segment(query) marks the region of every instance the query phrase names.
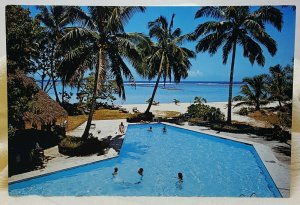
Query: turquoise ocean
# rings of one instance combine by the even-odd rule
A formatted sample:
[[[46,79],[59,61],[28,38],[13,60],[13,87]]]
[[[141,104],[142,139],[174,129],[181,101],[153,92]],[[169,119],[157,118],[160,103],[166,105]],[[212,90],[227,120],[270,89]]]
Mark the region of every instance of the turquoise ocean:
[[[192,103],[196,96],[200,96],[204,98],[209,102],[224,102],[228,100],[228,88],[229,90],[228,82],[214,82],[192,81],[184,81],[177,84],[175,83],[166,83],[164,88],[163,83],[160,83],[155,96],[154,100],[163,103],[172,103],[173,99],[177,99],[183,103]],[[138,81],[135,86],[130,85],[130,83],[125,83],[126,100],[123,100],[116,95],[116,101],[113,102],[116,104],[145,104],[147,100],[151,97],[155,82],[143,81]],[[74,94],[69,102],[73,103],[77,102],[76,95],[77,88],[66,87],[66,92],[71,92]],[[240,90],[241,82],[235,82],[233,86],[233,96],[238,95]],[[54,99],[55,99],[54,91],[50,90],[48,94]],[[57,87],[58,91],[61,92],[61,86],[58,82]]]

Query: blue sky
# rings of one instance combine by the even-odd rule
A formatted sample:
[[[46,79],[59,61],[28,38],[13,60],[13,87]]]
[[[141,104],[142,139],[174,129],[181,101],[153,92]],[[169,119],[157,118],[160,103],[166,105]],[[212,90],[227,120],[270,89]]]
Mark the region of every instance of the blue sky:
[[[278,50],[275,56],[273,57],[268,53],[266,49],[262,46],[266,60],[265,66],[263,67],[256,65],[258,64],[251,65],[248,59],[243,57],[241,46],[237,48],[237,52],[235,66],[234,81],[241,81],[244,77],[248,77],[263,73],[268,73],[268,67],[278,64],[284,65],[291,64],[294,56],[295,22],[295,17],[296,11],[294,11],[290,8],[284,8],[278,7],[283,13],[283,20],[284,22],[282,31],[280,32],[271,26],[266,27],[267,31],[277,42],[277,46]],[[195,12],[201,7],[148,7],[144,13],[136,13],[131,19],[125,27],[126,32],[140,32],[148,35],[147,23],[154,20],[161,15],[165,16],[170,21],[172,14],[175,13],[174,24],[174,28],[181,28],[183,34],[191,32],[196,28],[196,26],[210,19],[206,18],[194,19]],[[222,65],[222,49],[218,49],[220,50],[213,56],[207,53],[198,53],[195,60],[191,60],[192,64],[189,75],[185,80],[194,81],[229,81],[229,76],[231,57],[231,53],[226,65]],[[182,45],[188,48],[194,50],[196,42],[189,42]],[[135,80],[144,80],[136,74],[132,67],[132,71],[135,77]],[[33,14],[36,12],[35,7],[29,7]]]

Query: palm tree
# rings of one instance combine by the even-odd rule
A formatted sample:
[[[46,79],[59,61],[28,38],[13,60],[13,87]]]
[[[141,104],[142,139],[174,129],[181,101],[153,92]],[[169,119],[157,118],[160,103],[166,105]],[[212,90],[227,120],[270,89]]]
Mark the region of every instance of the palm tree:
[[[233,100],[238,101],[243,101],[238,103],[234,106],[249,105],[253,105],[255,106],[255,110],[260,110],[261,103],[262,104],[266,104],[268,103],[267,92],[267,82],[266,84],[267,75],[263,74],[262,75],[258,75],[253,77],[254,78],[244,78],[243,81],[245,84],[241,86],[241,92],[244,96],[237,96],[233,98]]]
[[[40,20],[45,27],[48,35],[47,37],[48,43],[47,41],[47,46],[49,50],[49,56],[47,56],[49,63],[50,67],[49,71],[49,75],[51,79],[56,99],[56,101],[60,103],[60,101],[56,85],[57,80],[59,76],[58,67],[62,59],[62,52],[59,47],[59,41],[64,34],[64,28],[73,21],[75,17],[71,14],[73,14],[70,9],[72,7],[62,6],[37,6],[37,9],[41,11],[36,17],[36,19]],[[62,87],[61,100],[62,104],[64,101],[64,97],[65,79],[61,78],[62,82]]]
[[[283,68],[279,64],[269,68],[270,74],[268,78],[268,90],[270,94],[271,95],[270,100],[277,100],[279,104],[280,107],[282,107],[282,102],[284,101],[288,101],[292,99],[292,69],[289,65]]]
[[[152,46],[149,51],[145,51],[146,55],[144,58],[144,62],[141,67],[141,68],[136,71],[144,77],[146,77],[150,80],[157,76],[156,82],[153,91],[152,95],[149,101],[149,104],[144,114],[149,114],[158,86],[161,77],[163,77],[164,86],[167,78],[171,81],[172,75],[174,76],[174,82],[179,83],[182,78],[186,78],[188,75],[188,71],[191,65],[189,58],[195,58],[195,53],[192,51],[184,47],[181,47],[182,43],[188,38],[188,35],[181,35],[181,28],[176,28],[173,32],[173,23],[175,15],[173,13],[171,20],[169,24],[166,18],[162,16],[159,17],[154,21],[148,23],[149,33],[150,38],[154,38],[157,42],[152,42]]]
[[[200,104],[207,103],[207,100],[204,98],[200,96],[198,96],[194,98],[194,104]]]
[[[195,15],[195,18],[208,17],[216,19],[216,21],[210,21],[200,24],[191,35],[190,40],[197,40],[201,35],[202,37],[198,42],[196,46],[196,52],[204,52],[208,51],[211,55],[215,54],[220,47],[223,46],[222,50],[223,54],[223,64],[227,63],[228,56],[232,51],[229,86],[228,107],[228,112],[227,123],[231,123],[232,91],[233,78],[235,65],[236,49],[239,44],[243,49],[243,56],[249,59],[249,60],[252,65],[256,62],[259,66],[264,66],[265,62],[265,59],[261,45],[267,48],[268,52],[273,56],[277,53],[277,48],[276,42],[266,31],[265,25],[269,24],[275,27],[279,32],[281,30],[283,22],[282,18],[282,14],[280,10],[271,6],[263,6],[252,12],[249,7],[244,6],[242,7],[223,6],[219,7],[203,7],[198,10]]]
[[[67,81],[73,83],[80,81],[86,69],[91,69],[95,70],[95,77],[90,109],[86,127],[82,136],[83,140],[88,137],[95,106],[97,95],[104,84],[108,73],[115,77],[118,89],[119,96],[125,99],[125,92],[123,80],[123,76],[134,82],[133,76],[130,70],[122,58],[126,57],[134,67],[142,60],[138,46],[140,42],[149,42],[147,38],[141,34],[135,33],[125,33],[124,29],[124,25],[136,11],[144,11],[144,7],[88,7],[88,12],[86,13],[80,8],[75,8],[77,13],[78,26],[74,27],[69,27],[65,29],[66,33],[62,39],[62,46],[67,49],[64,59],[61,65],[61,70]]]

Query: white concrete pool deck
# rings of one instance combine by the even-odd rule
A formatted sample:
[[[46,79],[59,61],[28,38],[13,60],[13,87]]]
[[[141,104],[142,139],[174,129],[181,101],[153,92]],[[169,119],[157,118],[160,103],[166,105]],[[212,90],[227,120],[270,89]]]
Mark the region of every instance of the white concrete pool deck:
[[[62,170],[68,169],[79,166],[108,159],[118,156],[118,153],[112,148],[106,151],[105,155],[101,155],[93,154],[95,155],[85,156],[71,157],[63,155],[58,152],[58,146],[57,146],[44,150],[45,156],[49,158],[44,168],[16,175],[9,177],[8,181],[9,183],[30,178],[48,174]],[[96,125],[95,129],[91,129],[91,131],[95,137],[97,137],[100,139],[105,138],[110,135],[113,138],[121,134],[118,130],[120,123],[123,122],[125,126],[125,133],[127,128],[128,124],[124,118],[119,120],[103,120],[91,121]],[[82,134],[87,123],[85,122],[74,130],[66,133],[69,135],[80,137]],[[98,134],[98,130],[102,130],[100,134]]]
[[[290,188],[290,166],[279,161],[275,156],[272,150],[272,144],[265,145],[257,142],[263,142],[262,140],[255,142],[256,138],[252,139],[253,135],[228,133],[215,131],[207,128],[208,127],[195,126],[191,126],[187,124],[181,125],[177,125],[169,123],[165,123],[165,124],[207,134],[208,134],[227,139],[249,144],[253,145],[271,176],[276,185],[283,197],[288,197]],[[82,157],[70,157],[59,154],[57,146],[56,147],[45,150],[45,155],[53,158],[48,161],[45,168],[9,177],[9,183],[18,181],[51,173],[91,163],[100,161],[118,156],[118,154],[115,150],[111,148],[103,155],[98,156],[94,155]],[[118,126],[122,121],[127,129],[128,124],[124,120],[103,120],[93,121],[97,127],[91,132],[100,139],[109,136],[115,137],[120,134],[118,131]],[[81,136],[85,123],[74,130],[68,133],[75,136]],[[102,130],[100,134],[98,134],[98,130]]]

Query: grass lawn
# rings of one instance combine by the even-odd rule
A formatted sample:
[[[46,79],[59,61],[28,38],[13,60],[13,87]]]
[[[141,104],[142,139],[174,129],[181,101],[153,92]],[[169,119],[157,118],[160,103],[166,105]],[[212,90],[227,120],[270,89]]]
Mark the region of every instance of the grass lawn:
[[[249,113],[248,116],[256,120],[257,121],[265,122],[264,123],[265,125],[269,127],[271,127],[275,124],[277,124],[279,123],[279,119],[278,114],[273,113],[275,112],[261,111],[256,111]]]
[[[181,113],[176,111],[156,111],[155,114],[156,117],[170,118],[174,117],[178,117]]]
[[[93,120],[106,120],[121,119],[125,119],[129,117],[133,116],[133,114],[127,113],[122,113],[118,110],[100,109],[98,110],[96,110],[93,116]],[[68,126],[66,130],[67,131],[73,130],[74,129],[85,122],[87,120],[88,116],[89,115],[79,115],[77,116],[68,116]]]

